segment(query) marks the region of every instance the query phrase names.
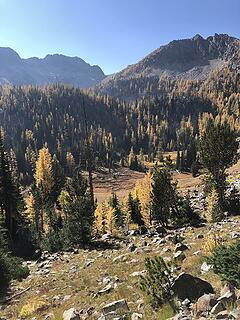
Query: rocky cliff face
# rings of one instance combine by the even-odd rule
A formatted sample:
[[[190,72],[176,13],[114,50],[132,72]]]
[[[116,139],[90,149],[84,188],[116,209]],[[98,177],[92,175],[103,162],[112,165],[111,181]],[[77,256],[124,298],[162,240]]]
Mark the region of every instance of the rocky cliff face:
[[[42,85],[56,83],[56,82],[73,85],[79,87],[90,87],[95,85],[105,78],[105,75],[99,66],[92,66],[90,65],[80,58],[76,57],[70,57],[58,54],[48,55],[43,59],[36,58],[22,59],[20,57],[15,51],[9,48],[0,48],[0,84],[10,83],[16,85],[28,84],[35,85]]]
[[[101,82],[97,89],[105,93],[109,93],[113,87],[121,89],[121,81],[126,85],[126,81],[139,78],[146,78],[166,76],[173,79],[178,78],[193,80],[205,80],[211,72],[222,68],[232,61],[239,66],[240,40],[224,34],[216,34],[205,39],[199,35],[197,35],[190,39],[179,40],[175,40],[164,46],[157,49],[139,62],[130,66],[118,73],[108,77]]]

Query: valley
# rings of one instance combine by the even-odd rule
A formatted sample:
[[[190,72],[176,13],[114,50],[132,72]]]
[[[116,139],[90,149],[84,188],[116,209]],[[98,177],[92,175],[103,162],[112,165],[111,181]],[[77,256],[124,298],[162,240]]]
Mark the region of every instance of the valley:
[[[240,40],[227,34],[215,34],[205,38],[197,34],[190,38],[171,41],[155,50],[140,61],[108,77],[99,66],[87,64],[82,58],[55,54],[40,58],[23,59],[11,48],[0,48],[0,320],[192,320],[217,319],[240,320],[240,250],[240,68]]]

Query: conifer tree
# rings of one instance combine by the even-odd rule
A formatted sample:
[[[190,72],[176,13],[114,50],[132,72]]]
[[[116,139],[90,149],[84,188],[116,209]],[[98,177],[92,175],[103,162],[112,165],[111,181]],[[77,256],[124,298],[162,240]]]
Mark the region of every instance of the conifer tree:
[[[177,202],[176,183],[173,183],[170,172],[166,168],[160,169],[156,167],[154,169],[152,181],[151,201],[152,213],[152,219],[158,221],[162,223],[162,225],[166,226],[170,217],[171,209],[177,212],[178,210],[177,206]]]
[[[70,179],[68,179],[65,185],[64,192],[65,193],[61,193],[60,202],[62,206],[63,210],[65,227],[65,233],[68,240],[70,244],[84,244],[90,241],[91,237],[93,224],[94,220],[94,208],[92,205],[92,200],[87,181],[82,175],[79,169],[75,171],[74,176]]]
[[[123,213],[121,209],[117,195],[113,191],[111,198],[109,200],[109,207],[113,209],[114,211],[114,213],[116,225],[118,228],[123,226]]]
[[[21,223],[22,217],[23,204],[23,200],[18,186],[16,181],[14,180],[12,172],[10,170],[7,153],[5,152],[1,130],[0,131],[0,213],[4,219],[4,224],[8,234],[8,236],[11,241],[15,238]]]
[[[226,120],[222,121],[217,119],[209,119],[206,125],[206,128],[203,132],[200,137],[199,149],[201,162],[208,171],[209,175],[208,176],[212,183],[212,186],[218,194],[219,199],[219,203],[222,209],[224,209],[225,203],[226,177],[226,169],[233,165],[237,161],[238,157],[237,151],[238,149],[238,143],[236,140],[236,132]]]
[[[137,226],[141,226],[145,224],[144,223],[141,213],[141,205],[138,197],[135,198],[137,199],[134,199],[131,193],[129,193],[127,203],[127,208],[130,222],[139,225]]]

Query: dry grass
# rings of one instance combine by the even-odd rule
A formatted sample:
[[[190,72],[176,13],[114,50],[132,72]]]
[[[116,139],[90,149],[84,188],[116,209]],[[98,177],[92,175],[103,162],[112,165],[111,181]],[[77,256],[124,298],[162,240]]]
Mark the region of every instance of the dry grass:
[[[55,315],[55,320],[61,319],[64,310],[75,307],[81,310],[86,310],[91,307],[100,312],[104,304],[121,299],[126,299],[129,305],[131,312],[136,312],[143,313],[144,319],[151,319],[155,320],[164,319],[164,314],[170,312],[168,308],[157,312],[153,310],[139,287],[139,278],[130,276],[133,272],[144,270],[144,261],[147,256],[162,256],[166,258],[171,258],[173,254],[174,244],[169,241],[164,245],[159,245],[151,242],[151,239],[147,239],[149,252],[141,252],[139,251],[131,253],[126,250],[126,246],[122,243],[120,249],[116,250],[108,249],[104,251],[90,250],[80,250],[79,255],[68,255],[68,262],[55,261],[48,275],[42,276],[37,275],[31,276],[17,285],[22,287],[22,289],[31,286],[30,290],[22,295],[20,299],[11,303],[6,310],[0,310],[0,317],[5,315],[10,320],[17,319],[23,306],[33,299],[39,299],[39,301],[44,301],[45,309],[37,311],[27,319],[32,319],[35,315],[38,320],[43,319],[50,312]],[[184,233],[185,242],[190,247],[186,252],[187,258],[183,261],[181,270],[202,278],[210,282],[218,292],[220,291],[221,283],[220,279],[211,271],[201,275],[200,267],[204,259],[203,247],[206,239],[197,239],[197,234],[203,234],[205,238],[209,232],[214,232],[214,230],[209,231],[209,226],[200,228],[191,230]],[[120,279],[115,289],[108,294],[96,295],[97,292],[105,286],[100,281],[107,276],[116,276]],[[144,311],[138,311],[138,299],[145,299],[145,304]],[[112,262],[114,258],[127,253],[125,261]],[[230,240],[229,233],[232,231],[230,223],[224,229],[225,234]],[[84,265],[87,259],[95,259],[94,263],[84,269]],[[139,247],[142,239],[135,237],[135,244]],[[171,252],[162,252],[165,246],[170,248]],[[70,295],[69,299],[64,301],[63,297]],[[98,319],[94,315],[88,319]],[[234,231],[240,231],[239,225]],[[57,296],[61,297],[59,301],[55,298]],[[75,265],[76,272],[72,271]]]

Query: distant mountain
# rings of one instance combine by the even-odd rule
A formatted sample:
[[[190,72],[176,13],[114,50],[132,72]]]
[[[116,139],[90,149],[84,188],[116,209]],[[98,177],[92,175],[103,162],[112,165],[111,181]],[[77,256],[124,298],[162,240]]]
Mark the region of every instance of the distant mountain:
[[[80,58],[76,57],[70,57],[58,54],[48,55],[42,59],[37,58],[21,59],[19,55],[15,51],[10,48],[4,48],[0,47],[0,84],[5,84],[7,83],[17,85],[29,84],[34,85],[42,85],[56,83],[56,82],[73,85],[77,87],[87,88],[96,85],[106,77],[100,67],[96,65],[92,66]]]
[[[129,91],[129,97],[133,92],[133,80],[137,80],[142,85],[144,79],[151,84],[151,79],[156,82],[156,78],[167,77],[174,79],[197,80],[204,81],[212,71],[220,70],[230,63],[235,63],[237,68],[239,67],[240,40],[225,34],[216,35],[210,36],[206,39],[199,35],[197,35],[190,39],[179,40],[175,40],[166,45],[160,47],[139,62],[126,68],[120,72],[105,78],[97,87],[97,91],[115,96],[126,98],[126,87],[131,88],[131,94]],[[135,81],[134,86],[138,86]],[[131,96],[131,98],[136,98],[136,96]]]

